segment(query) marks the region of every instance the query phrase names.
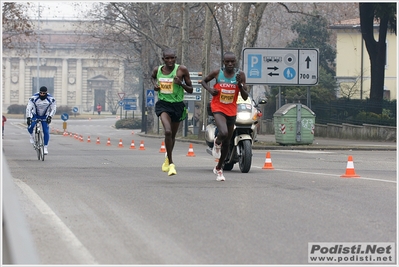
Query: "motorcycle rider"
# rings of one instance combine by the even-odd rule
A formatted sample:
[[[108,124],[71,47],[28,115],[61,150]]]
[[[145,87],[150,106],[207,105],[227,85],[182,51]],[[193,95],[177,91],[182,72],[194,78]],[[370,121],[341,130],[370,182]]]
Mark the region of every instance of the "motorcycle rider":
[[[214,144],[212,152],[213,156],[219,160],[213,171],[217,176],[216,181],[225,181],[225,178],[223,174],[223,164],[228,153],[230,141],[234,130],[237,112],[237,100],[239,93],[244,100],[248,99],[248,94],[246,84],[245,85],[246,79],[244,72],[236,68],[236,55],[232,52],[226,52],[223,56],[223,62],[224,68],[213,70],[202,80],[201,85],[212,95],[211,106],[211,110],[213,114],[218,131],[216,138],[214,140]],[[207,84],[214,79],[217,81],[213,88],[212,88]]]
[[[50,136],[49,131],[49,125],[53,116],[56,112],[56,101],[53,96],[47,93],[47,87],[43,86],[39,88],[39,92],[34,94],[29,100],[27,105],[26,112],[28,131],[30,135],[30,143],[34,144],[35,138],[33,132],[36,123],[36,119],[41,119],[44,137],[44,154],[48,154],[48,145]]]

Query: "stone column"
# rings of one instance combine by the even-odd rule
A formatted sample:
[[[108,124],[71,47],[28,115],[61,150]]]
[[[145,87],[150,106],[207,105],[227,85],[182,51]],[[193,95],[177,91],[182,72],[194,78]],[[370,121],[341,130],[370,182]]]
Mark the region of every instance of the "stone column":
[[[11,87],[11,63],[10,58],[6,58],[5,61],[5,72],[3,77],[4,79],[4,84],[5,88],[4,93],[4,97],[3,104],[10,105],[11,103],[11,91],[10,93]]]
[[[81,59],[77,59],[76,68],[76,104],[80,106],[83,106],[82,100],[83,90],[82,70],[82,61]]]
[[[19,103],[26,103],[28,102],[28,98],[31,96],[32,92],[31,88],[26,88],[25,85],[25,68],[26,68],[24,59],[20,58],[19,63],[19,77],[18,81],[19,93]]]
[[[59,100],[57,99],[57,103],[59,101],[59,105],[66,106],[67,104],[68,98],[67,94],[68,88],[68,59],[66,58],[62,60],[62,66],[61,85],[61,99]]]

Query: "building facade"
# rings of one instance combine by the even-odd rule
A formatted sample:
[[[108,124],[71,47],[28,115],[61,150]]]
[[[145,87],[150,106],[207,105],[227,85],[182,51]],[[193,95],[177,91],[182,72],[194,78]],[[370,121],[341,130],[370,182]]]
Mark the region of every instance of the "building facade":
[[[123,85],[125,72],[123,59],[99,51],[78,28],[82,28],[81,22],[61,20],[43,20],[38,22],[39,26],[38,37],[40,41],[40,46],[36,44],[32,38],[32,43],[24,44],[26,52],[22,53],[17,49],[3,49],[2,60],[3,64],[2,77],[2,110],[5,114],[9,106],[14,104],[25,105],[31,95],[38,91],[39,86],[47,86],[48,90],[57,100],[57,106],[77,107],[79,113],[94,112],[98,104],[102,105],[104,111],[114,111],[119,99],[119,93],[124,91]]]
[[[330,28],[336,31],[337,37],[337,43],[336,47],[337,51],[336,64],[336,78],[340,88],[339,97],[345,96],[350,93],[352,99],[364,99],[369,97],[370,89],[371,66],[369,56],[363,39],[362,38],[360,26],[360,19],[354,19],[352,20],[346,20],[332,26]],[[391,100],[397,99],[397,35],[388,31],[386,41],[387,49],[385,70],[384,93],[384,99]],[[378,25],[375,25],[375,39],[378,40]]]

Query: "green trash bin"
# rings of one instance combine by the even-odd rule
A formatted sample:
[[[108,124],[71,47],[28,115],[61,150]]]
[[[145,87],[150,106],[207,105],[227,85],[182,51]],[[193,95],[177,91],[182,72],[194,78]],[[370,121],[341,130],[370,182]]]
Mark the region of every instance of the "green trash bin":
[[[274,120],[274,126],[276,142],[283,145],[313,144],[314,136],[315,114],[310,108],[305,105],[298,103],[290,103],[284,105],[275,112],[273,116]]]

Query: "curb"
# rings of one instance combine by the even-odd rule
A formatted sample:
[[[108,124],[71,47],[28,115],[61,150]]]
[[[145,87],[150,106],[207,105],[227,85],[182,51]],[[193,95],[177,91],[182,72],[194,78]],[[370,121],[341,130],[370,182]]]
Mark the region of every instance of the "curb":
[[[313,145],[280,145],[277,143],[256,144],[258,143],[256,141],[253,146],[253,150],[303,150],[314,151],[335,150],[339,150],[343,151],[347,150],[354,151],[395,151],[398,149],[390,147],[362,146],[357,146],[355,145],[351,146],[333,145],[335,146]],[[205,141],[202,141],[194,139],[190,139],[176,138],[176,141],[192,143],[198,144],[202,144],[206,146]],[[163,139],[165,137],[161,135],[143,134],[138,132],[138,135],[143,137]]]

